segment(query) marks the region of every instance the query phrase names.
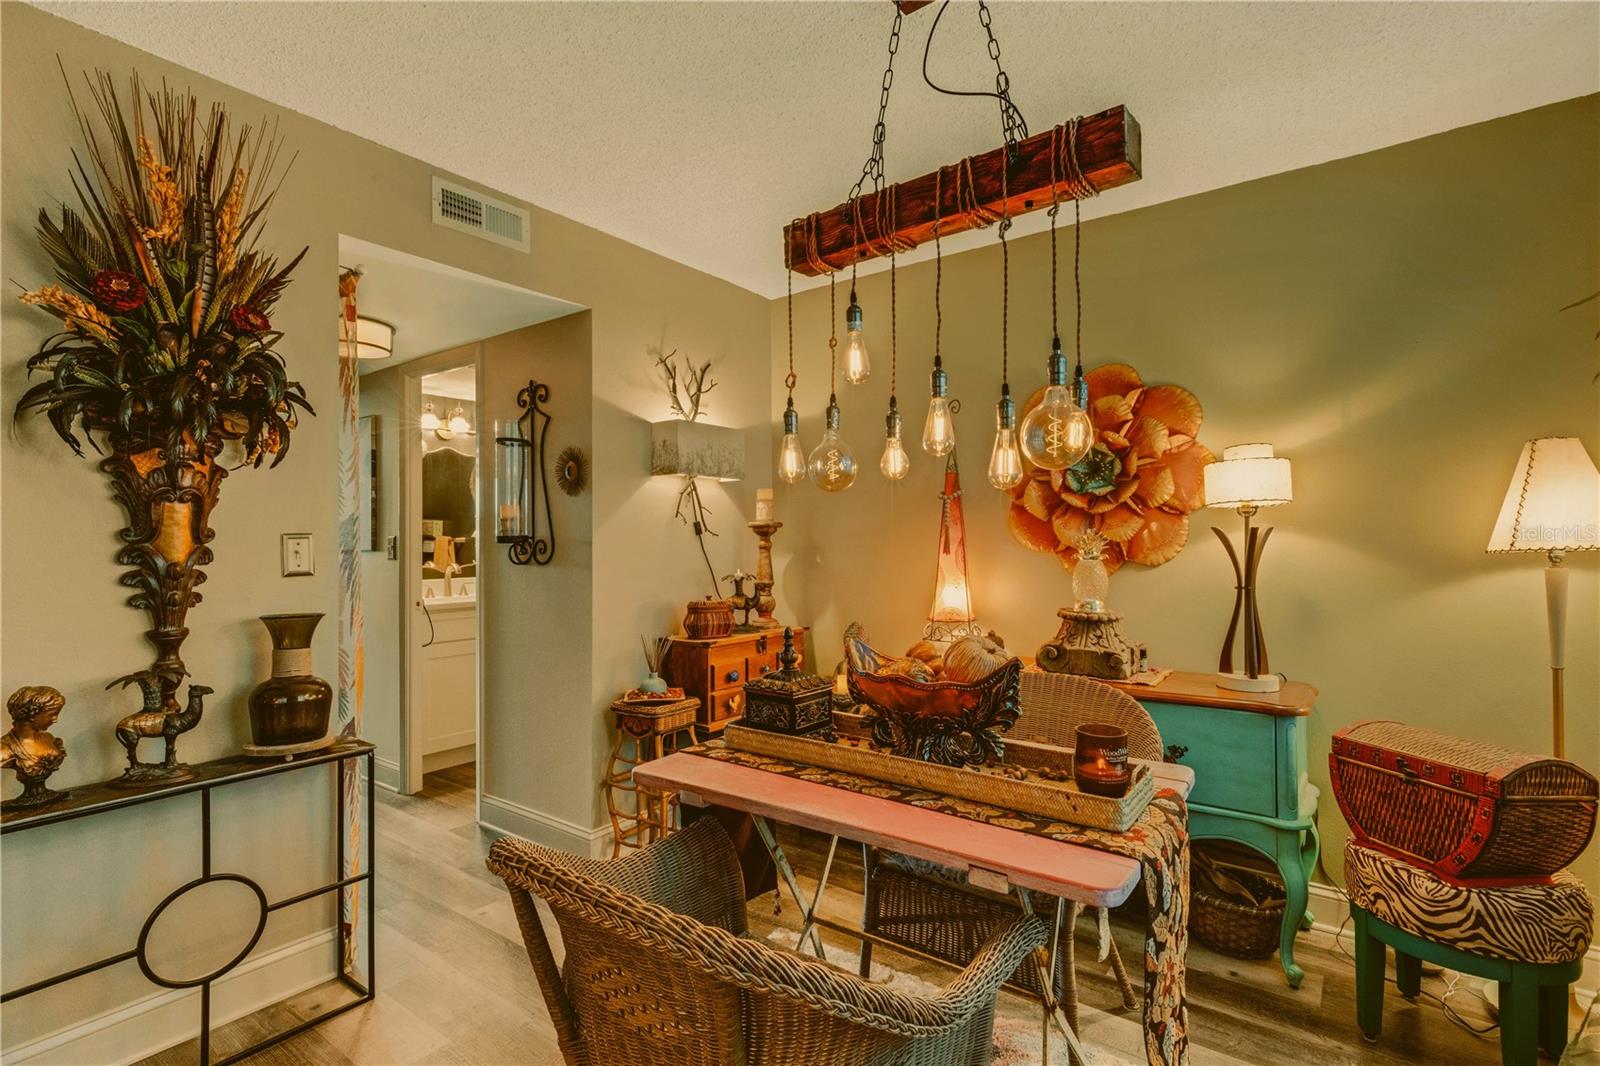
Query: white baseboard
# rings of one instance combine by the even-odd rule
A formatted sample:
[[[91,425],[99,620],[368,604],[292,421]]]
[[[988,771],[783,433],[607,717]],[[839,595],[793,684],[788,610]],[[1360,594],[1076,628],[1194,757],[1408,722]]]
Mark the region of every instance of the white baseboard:
[[[401,768],[397,762],[374,755],[374,782],[377,786],[396,793],[400,792],[402,781]]]
[[[5,1066],[81,1066],[86,1063],[125,1066],[195,1037],[198,1029],[199,989],[160,991],[57,1032],[0,1052]],[[337,938],[331,928],[290,943],[249,960],[212,984],[212,1024],[215,1028],[332,979],[336,973]]]
[[[592,858],[610,857],[613,830],[608,826],[590,829],[499,797],[485,793],[480,796],[480,826],[502,835],[515,835],[549,847]]]
[[[427,774],[460,765],[474,763],[476,758],[476,745],[470,742],[466,744],[424,753],[422,764],[423,773]]]
[[[1313,881],[1308,888],[1308,909],[1313,916],[1315,930],[1331,937],[1336,936],[1349,915],[1349,902],[1345,894],[1333,886]],[[1591,945],[1585,956],[1583,972],[1576,987],[1586,1001],[1600,991],[1600,944]],[[1353,930],[1346,926],[1344,936],[1353,943]]]

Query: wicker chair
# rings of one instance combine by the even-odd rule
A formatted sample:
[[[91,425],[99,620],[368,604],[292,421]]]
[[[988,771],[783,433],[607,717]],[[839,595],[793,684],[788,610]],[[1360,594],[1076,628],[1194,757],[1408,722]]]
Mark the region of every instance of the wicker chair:
[[[896,855],[870,852],[865,861],[870,870],[865,891],[864,928],[906,949],[960,965],[995,930],[1018,913],[1015,899],[968,886],[962,874]],[[1074,746],[1076,726],[1092,722],[1113,724],[1128,730],[1130,757],[1161,762],[1165,751],[1155,723],[1137,701],[1108,685],[1080,676],[1029,670],[1022,675],[1021,715],[1010,734],[1016,738],[1066,747]],[[1083,906],[1069,901],[1057,954],[1060,964],[1055,975],[1055,993],[1073,1029],[1078,1028],[1074,929]],[[1123,1006],[1132,1011],[1139,1003],[1114,940],[1110,944],[1110,962],[1119,983]],[[1007,978],[1007,986],[1041,999],[1043,990],[1035,966],[1021,966]],[[1043,896],[1034,901],[1039,913],[1053,913],[1055,900]],[[870,943],[862,950],[862,973],[870,963]]]
[[[628,1066],[670,1062],[672,1066],[833,1064],[851,1066],[982,1066],[991,1060],[993,1016],[1001,980],[1047,939],[1048,928],[1039,918],[1012,921],[994,935],[955,981],[936,997],[908,995],[747,937],[743,883],[734,847],[717,821],[707,818],[626,858],[604,861],[581,859],[515,838],[502,839],[492,846],[487,865],[506,885],[567,1066]],[[532,896],[546,900],[560,928],[566,959],[559,969]]]

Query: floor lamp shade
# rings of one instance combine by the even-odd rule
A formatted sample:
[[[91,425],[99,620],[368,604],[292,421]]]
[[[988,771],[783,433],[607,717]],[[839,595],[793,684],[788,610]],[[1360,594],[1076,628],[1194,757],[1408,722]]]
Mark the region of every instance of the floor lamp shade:
[[[1524,443],[1486,550],[1493,553],[1517,551],[1558,552],[1600,549],[1600,473],[1577,437],[1535,439]]]
[[[1489,553],[1542,552],[1548,555],[1545,580],[1552,680],[1552,716],[1553,750],[1556,757],[1564,756],[1564,642],[1569,570],[1564,564],[1565,551],[1600,550],[1600,472],[1577,437],[1532,439],[1523,445],[1487,547]]]

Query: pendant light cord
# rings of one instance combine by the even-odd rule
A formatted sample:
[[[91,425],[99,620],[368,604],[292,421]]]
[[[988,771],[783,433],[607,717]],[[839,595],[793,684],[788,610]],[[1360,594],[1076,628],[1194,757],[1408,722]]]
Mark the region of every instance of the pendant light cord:
[[[831,399],[836,396],[836,355],[837,351],[836,318],[836,279],[834,274],[830,273],[830,335],[828,343],[830,355],[830,389]]]
[[[889,399],[891,410],[896,403],[897,379],[897,298],[896,275],[896,253],[891,248],[891,370]]]
[[[1051,165],[1053,206],[1050,210],[1052,259],[1052,322],[1055,323],[1055,218],[1058,205],[1057,182],[1065,184],[1074,204],[1074,277],[1076,314],[1075,337],[1076,377],[1082,376],[1082,339],[1083,301],[1081,279],[1081,200],[1098,195],[1099,191],[1083,172],[1078,153],[1078,135],[1083,121],[1080,116],[1052,130]]]
[[[1008,365],[1009,261],[1007,238],[1007,232],[1011,225],[1008,200],[1009,196],[1008,182],[1009,166],[1002,160],[1001,171],[1002,198],[1001,203],[1002,216],[999,223],[998,235],[1002,252],[1002,395],[1009,395]]]
[[[792,406],[792,399],[797,380],[794,370],[793,286],[793,257],[791,248],[786,247],[787,318],[788,336],[788,370],[785,381],[790,406]]]
[[[936,320],[934,366],[936,371],[942,368],[941,346],[942,332],[942,306],[941,301],[942,279],[942,251],[940,241],[940,212],[942,208],[942,177],[944,168],[940,167],[936,172],[934,237],[936,254],[935,307]]]

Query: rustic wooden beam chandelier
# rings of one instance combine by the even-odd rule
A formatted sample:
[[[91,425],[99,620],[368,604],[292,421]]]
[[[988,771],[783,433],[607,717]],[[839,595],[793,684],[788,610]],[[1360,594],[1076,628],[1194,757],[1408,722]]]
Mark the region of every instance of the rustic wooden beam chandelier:
[[[1006,142],[1000,147],[968,157],[907,181],[885,186],[879,168],[871,192],[858,182],[847,201],[796,220],[784,227],[785,261],[804,276],[818,276],[920,245],[937,235],[945,237],[1081,197],[1083,189],[1051,159],[1056,140],[1051,130],[1031,136],[1009,96],[1009,78],[999,66],[998,47],[990,31],[990,52],[998,67],[995,92],[937,91],[959,95],[993,96],[999,99]],[[1136,181],[1141,177],[1140,126],[1123,104],[1077,120],[1076,170],[1095,193]],[[890,66],[884,81],[883,100],[886,105],[901,16],[925,5],[906,0],[897,6],[891,40]],[[883,114],[874,133],[874,156],[882,164]],[[990,27],[987,5],[979,0],[980,19],[986,30]],[[929,31],[928,45],[949,1],[945,0]],[[927,46],[922,67],[927,78]]]
[[[1002,398],[997,407],[997,434],[988,477],[996,488],[1011,489],[1023,479],[1023,457],[1050,469],[1071,464],[1077,450],[1060,448],[1084,419],[1081,359],[1081,288],[1079,292],[1079,358],[1072,386],[1066,386],[1066,362],[1055,323],[1055,219],[1062,202],[1076,202],[1141,178],[1139,124],[1122,104],[1087,117],[1077,117],[1033,137],[1011,97],[986,1],[978,0],[977,9],[996,71],[994,90],[954,90],[937,85],[928,74],[928,52],[949,0],[943,1],[930,26],[923,56],[923,78],[932,89],[948,95],[994,98],[999,104],[1003,145],[901,183],[885,182],[886,116],[903,16],[927,5],[928,0],[896,0],[871,152],[845,202],[795,219],[783,229],[784,259],[790,278],[790,360],[779,475],[791,485],[804,476],[793,395],[792,275],[829,276],[831,293],[837,271],[851,268],[851,290],[846,315],[845,378],[851,384],[862,384],[871,374],[855,282],[857,264],[884,256],[890,257],[891,380],[882,473],[893,482],[906,476],[910,466],[901,442],[901,417],[896,396],[895,303],[897,256],[926,242],[997,223],[1003,254],[1007,232],[1018,215],[1048,208],[1051,220],[1052,345],[1049,366],[1051,380],[1041,414],[1029,417],[1046,425],[1018,445],[1015,404],[1005,379],[1009,270],[1002,270]],[[806,473],[825,491],[841,491],[855,482],[855,458],[841,438],[837,393],[836,309],[830,311],[830,366],[834,384],[827,407],[825,440],[812,452]],[[949,383],[936,343],[923,450],[936,457],[947,455],[955,443],[947,401]]]

